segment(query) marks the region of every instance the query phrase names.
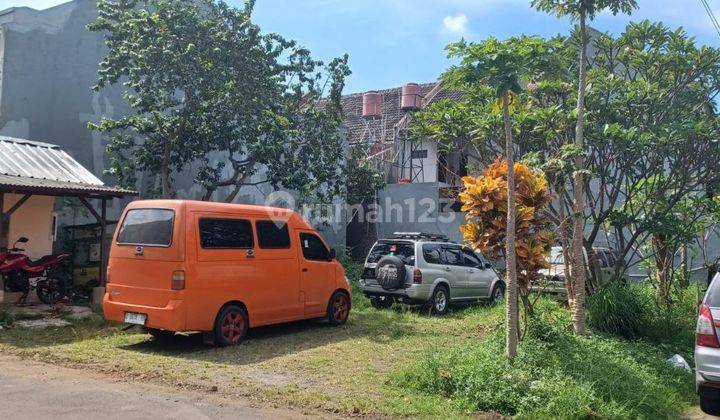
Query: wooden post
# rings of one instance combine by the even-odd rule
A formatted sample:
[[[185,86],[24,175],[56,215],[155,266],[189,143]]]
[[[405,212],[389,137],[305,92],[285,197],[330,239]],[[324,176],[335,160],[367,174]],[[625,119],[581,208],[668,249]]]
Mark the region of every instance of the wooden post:
[[[5,222],[6,220],[6,216],[4,210],[4,192],[0,192],[0,248],[7,248],[8,244],[8,229]]]
[[[105,288],[107,279],[107,252],[106,245],[107,211],[107,201],[104,197],[101,200],[101,212],[100,225],[101,229],[100,248],[100,286]]]

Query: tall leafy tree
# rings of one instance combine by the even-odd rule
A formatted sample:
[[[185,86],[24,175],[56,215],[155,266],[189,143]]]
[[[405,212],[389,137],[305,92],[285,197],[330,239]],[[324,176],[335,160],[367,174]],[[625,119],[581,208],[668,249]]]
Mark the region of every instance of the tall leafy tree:
[[[217,0],[180,1],[174,0],[104,0],[99,3],[99,17],[88,29],[104,33],[108,51],[100,66],[96,89],[119,83],[127,88],[125,97],[133,113],[120,119],[105,118],[90,127],[109,134],[110,172],[124,184],[134,184],[138,173],[157,175],[159,181],[158,196],[171,197],[175,194],[174,175],[189,173],[205,191],[204,199],[233,201],[244,186],[268,183],[274,187],[295,190],[303,197],[331,196],[338,193],[342,185],[344,150],[338,127],[341,120],[340,97],[348,71],[347,55],[326,64],[312,58],[308,50],[276,34],[264,34],[251,20],[254,1],[247,1],[240,10]],[[256,176],[262,170],[266,175]]]
[[[668,236],[667,227],[691,224],[693,219],[715,220],[716,216],[708,206],[690,205],[694,212],[689,219],[682,215],[689,199],[714,191],[720,179],[720,143],[716,140],[720,134],[715,99],[720,93],[720,49],[699,45],[681,29],[673,30],[660,23],[643,21],[631,24],[617,37],[598,33],[592,41],[594,54],[588,57],[588,80],[593,85],[586,98],[587,110],[593,116],[586,122],[585,135],[589,139],[581,151],[574,143],[578,73],[572,65],[579,47],[575,39],[559,39],[553,56],[572,72],[558,73],[554,79],[537,79],[537,88],[523,90],[513,117],[516,154],[544,169],[557,198],[551,209],[559,227],[556,238],[562,242],[567,215],[573,213],[572,179],[575,155],[582,153],[585,159],[587,184],[593,188],[585,188],[584,241],[585,250],[591,258],[593,244],[607,244],[617,251],[615,277],[620,278],[643,258],[653,260],[655,252],[649,244],[656,232]],[[443,145],[453,142],[468,142],[482,164],[488,165],[504,148],[501,140],[503,129],[502,119],[493,114],[490,104],[496,96],[489,86],[464,87],[464,98],[457,102],[437,102],[416,115],[413,131]],[[706,223],[706,233],[692,242],[710,269],[716,264],[707,251],[711,236],[717,235],[716,223]],[[683,222],[673,221],[681,215]]]
[[[587,31],[587,20],[592,20],[599,11],[610,10],[614,15],[621,12],[629,13],[637,7],[636,0],[532,0],[532,5],[540,10],[562,16],[569,16],[579,22],[580,51],[578,66],[579,70],[577,104],[577,120],[575,128],[575,145],[584,151],[585,100],[587,80],[587,50],[589,42],[589,37]],[[584,304],[585,298],[585,269],[583,245],[584,231],[584,192],[585,184],[583,155],[578,153],[575,157],[575,173],[573,177],[573,196],[572,273],[575,296],[573,300],[573,327],[576,334],[584,334],[585,328]]]
[[[477,43],[467,43],[463,41],[451,44],[447,48],[449,56],[460,60],[460,64],[450,69],[444,76],[451,86],[460,86],[471,90],[476,89],[478,85],[488,86],[494,97],[495,108],[501,110],[505,143],[505,158],[507,166],[507,207],[505,248],[507,287],[506,324],[506,353],[511,360],[516,356],[518,337],[518,287],[516,253],[516,206],[513,135],[511,119],[511,113],[517,106],[517,98],[523,89],[521,84],[523,80],[533,80],[541,77],[549,70],[549,56],[552,46],[540,38],[523,36],[502,41],[493,38]]]

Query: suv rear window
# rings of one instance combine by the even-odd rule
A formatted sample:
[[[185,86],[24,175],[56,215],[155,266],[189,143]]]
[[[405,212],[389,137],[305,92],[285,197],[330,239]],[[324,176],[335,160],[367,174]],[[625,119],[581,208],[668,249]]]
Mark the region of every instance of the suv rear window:
[[[174,211],[169,209],[132,209],[127,212],[119,231],[117,242],[120,244],[139,245],[154,246],[169,246],[172,241],[172,236],[174,217]]]
[[[407,264],[413,263],[412,259],[414,259],[414,244],[401,242],[379,242],[371,250],[367,260],[368,263],[376,263],[383,257],[389,255],[397,257]]]

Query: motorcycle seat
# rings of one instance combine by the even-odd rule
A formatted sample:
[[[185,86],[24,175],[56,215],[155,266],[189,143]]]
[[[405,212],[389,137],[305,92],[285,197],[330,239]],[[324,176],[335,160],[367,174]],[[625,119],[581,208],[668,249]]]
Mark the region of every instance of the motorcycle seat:
[[[59,256],[57,255],[47,255],[35,260],[28,260],[27,263],[28,266],[33,267],[41,265],[43,265],[49,261]]]

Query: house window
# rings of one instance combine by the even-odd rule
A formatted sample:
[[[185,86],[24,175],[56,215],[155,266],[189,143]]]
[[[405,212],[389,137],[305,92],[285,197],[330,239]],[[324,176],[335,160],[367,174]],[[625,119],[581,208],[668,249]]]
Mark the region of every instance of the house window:
[[[54,242],[57,240],[58,218],[58,214],[54,211],[51,216],[51,220],[50,241]]]
[[[413,150],[411,153],[411,158],[414,159],[424,159],[428,157],[428,152],[427,148],[422,150]]]

